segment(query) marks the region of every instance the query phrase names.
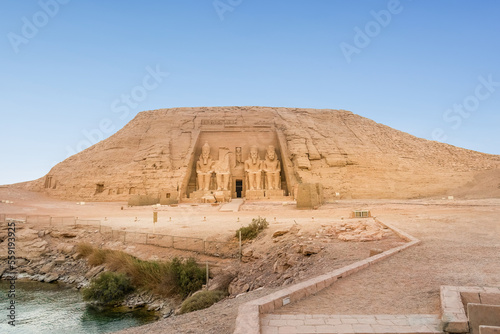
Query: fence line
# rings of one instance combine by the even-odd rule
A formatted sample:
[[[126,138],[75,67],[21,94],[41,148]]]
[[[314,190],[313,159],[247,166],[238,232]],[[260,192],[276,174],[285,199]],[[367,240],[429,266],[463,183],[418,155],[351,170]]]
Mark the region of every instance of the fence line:
[[[164,234],[143,232],[116,230],[109,226],[102,225],[101,220],[78,219],[78,217],[54,217],[47,215],[6,214],[0,214],[0,223],[4,223],[8,220],[15,220],[39,226],[47,225],[52,228],[73,226],[74,228],[83,227],[90,227],[97,228],[102,236],[109,239],[126,243],[142,244],[187,251],[191,251],[219,257],[236,257],[240,256],[236,242],[207,241],[201,238],[185,237]]]

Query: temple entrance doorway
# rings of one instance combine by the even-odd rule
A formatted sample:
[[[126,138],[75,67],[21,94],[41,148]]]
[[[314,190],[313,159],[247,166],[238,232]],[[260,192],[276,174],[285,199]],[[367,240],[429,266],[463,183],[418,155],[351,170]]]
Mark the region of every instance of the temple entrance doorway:
[[[242,197],[243,187],[243,183],[241,179],[237,179],[235,182],[236,184],[235,188],[236,192],[236,196],[237,198],[241,198]]]

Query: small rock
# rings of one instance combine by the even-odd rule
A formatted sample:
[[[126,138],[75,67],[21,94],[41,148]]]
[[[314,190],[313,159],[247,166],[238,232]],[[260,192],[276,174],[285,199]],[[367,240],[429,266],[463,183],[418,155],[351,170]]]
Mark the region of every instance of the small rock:
[[[370,254],[369,256],[371,257],[382,253],[383,251],[382,249],[374,248],[376,249],[372,249],[370,250]]]
[[[77,233],[73,232],[61,232],[60,235],[61,237],[66,238],[73,238],[77,237]]]
[[[306,245],[302,250],[302,254],[306,256],[310,256],[310,255],[319,253],[321,251],[321,247],[313,245]]]
[[[273,233],[272,238],[275,238],[283,235],[289,232],[289,230],[277,230],[277,231]]]
[[[75,245],[64,243],[62,243],[57,246],[57,250],[61,253],[67,255],[69,255],[73,253],[75,248]]]
[[[55,281],[60,277],[56,274],[54,273],[50,273],[46,275],[43,281],[47,283],[50,283]]]
[[[48,273],[54,269],[55,263],[53,262],[49,262],[41,267],[39,271],[41,274],[45,274]]]
[[[253,253],[253,250],[251,249],[247,249],[249,248],[242,250],[242,256],[245,257],[252,257]]]

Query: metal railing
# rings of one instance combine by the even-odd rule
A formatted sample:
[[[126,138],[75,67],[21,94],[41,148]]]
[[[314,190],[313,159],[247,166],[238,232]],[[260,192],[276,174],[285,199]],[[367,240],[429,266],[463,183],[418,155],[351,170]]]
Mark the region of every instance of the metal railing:
[[[170,248],[179,250],[195,252],[213,256],[235,258],[240,256],[237,241],[231,242],[211,241],[200,238],[187,237],[170,235],[166,234],[118,230],[106,225],[102,225],[101,220],[95,220],[79,219],[76,217],[57,217],[45,215],[5,214],[0,214],[0,223],[6,223],[7,220],[14,220],[24,222],[35,227],[46,227],[58,230],[64,230],[70,228],[91,228],[102,235],[106,239],[128,243],[151,245],[164,248]]]

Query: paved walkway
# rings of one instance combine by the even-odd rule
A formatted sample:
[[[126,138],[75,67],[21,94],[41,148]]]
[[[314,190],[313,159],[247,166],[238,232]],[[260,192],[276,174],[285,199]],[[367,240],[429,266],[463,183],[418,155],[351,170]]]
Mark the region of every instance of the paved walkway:
[[[288,315],[286,314],[267,314],[261,316],[261,334],[295,334],[328,333],[354,334],[405,333],[442,333],[439,327],[440,321],[437,315],[321,315],[299,314]]]
[[[223,204],[219,210],[221,212],[238,212],[240,207],[244,202],[244,199],[240,198],[234,198],[230,202]]]

